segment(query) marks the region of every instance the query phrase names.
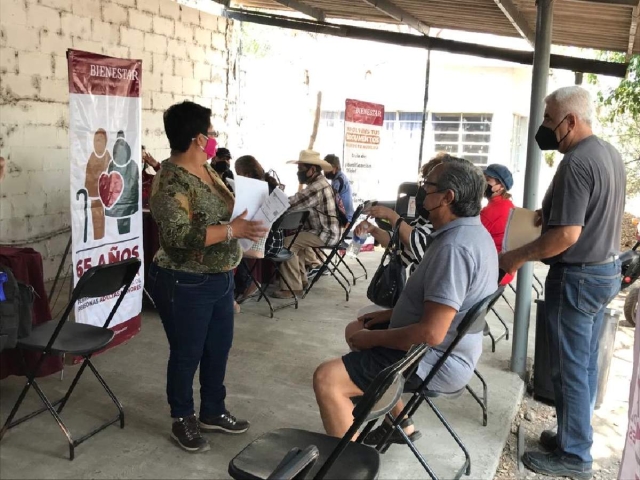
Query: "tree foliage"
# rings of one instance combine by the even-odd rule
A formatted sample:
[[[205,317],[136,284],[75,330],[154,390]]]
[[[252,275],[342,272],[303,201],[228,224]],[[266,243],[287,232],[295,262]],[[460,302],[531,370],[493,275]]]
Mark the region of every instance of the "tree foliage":
[[[603,129],[602,136],[613,144],[620,150],[627,168],[627,189],[628,195],[635,195],[640,193],[640,55],[636,55],[631,58],[627,76],[615,88],[602,88],[597,95],[598,108],[597,114]],[[601,59],[621,62],[625,60],[624,54],[616,52],[603,52]],[[601,85],[596,76],[589,76],[589,82],[597,85]]]

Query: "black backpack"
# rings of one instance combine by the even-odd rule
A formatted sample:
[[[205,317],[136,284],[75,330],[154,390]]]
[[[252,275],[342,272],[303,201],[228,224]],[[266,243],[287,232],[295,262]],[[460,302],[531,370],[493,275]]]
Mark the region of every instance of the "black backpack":
[[[34,292],[32,287],[17,281],[11,270],[0,263],[0,287],[3,293],[0,296],[0,351],[16,347],[18,338],[22,338],[26,337],[31,333],[32,323],[32,308],[35,296]]]

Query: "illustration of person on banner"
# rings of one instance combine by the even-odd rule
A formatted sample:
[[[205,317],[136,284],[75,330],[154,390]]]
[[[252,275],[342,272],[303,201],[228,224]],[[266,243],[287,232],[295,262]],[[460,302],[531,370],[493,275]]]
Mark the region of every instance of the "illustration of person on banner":
[[[106,215],[117,219],[118,231],[120,235],[129,233],[131,228],[131,216],[138,211],[139,203],[139,172],[137,162],[133,161],[130,146],[127,142],[123,131],[119,131],[113,149],[113,156],[108,168],[108,174],[102,174],[100,178],[101,196],[104,188],[105,192],[105,197],[109,199],[106,209]]]
[[[85,184],[85,191],[79,190],[78,195],[82,193],[91,200],[90,206],[94,240],[98,240],[103,238],[105,234],[105,209],[99,193],[99,178],[106,170],[111,160],[111,156],[107,149],[107,133],[102,127],[95,131],[93,139],[93,150],[87,162]],[[86,225],[88,212],[85,207],[85,223]]]

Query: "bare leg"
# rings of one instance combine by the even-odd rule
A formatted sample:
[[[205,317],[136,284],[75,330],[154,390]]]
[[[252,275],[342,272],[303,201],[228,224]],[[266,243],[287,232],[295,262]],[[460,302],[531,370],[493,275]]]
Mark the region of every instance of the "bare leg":
[[[352,414],[353,408],[352,397],[360,396],[364,393],[352,382],[341,359],[339,358],[325,362],[318,367],[314,374],[313,385],[323,424],[327,434],[336,437],[343,437],[351,426],[354,419]]]

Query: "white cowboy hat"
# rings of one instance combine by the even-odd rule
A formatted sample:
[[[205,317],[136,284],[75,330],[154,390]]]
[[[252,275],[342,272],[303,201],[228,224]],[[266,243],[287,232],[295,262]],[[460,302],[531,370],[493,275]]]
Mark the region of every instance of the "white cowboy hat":
[[[307,164],[320,166],[324,171],[330,172],[333,168],[329,163],[321,159],[319,153],[312,150],[302,150],[299,155],[298,160],[293,160],[286,162],[289,164]]]

